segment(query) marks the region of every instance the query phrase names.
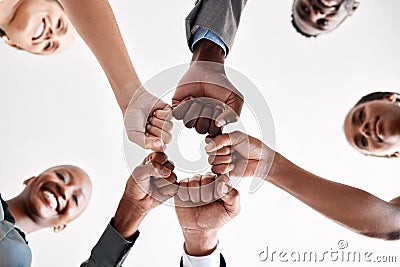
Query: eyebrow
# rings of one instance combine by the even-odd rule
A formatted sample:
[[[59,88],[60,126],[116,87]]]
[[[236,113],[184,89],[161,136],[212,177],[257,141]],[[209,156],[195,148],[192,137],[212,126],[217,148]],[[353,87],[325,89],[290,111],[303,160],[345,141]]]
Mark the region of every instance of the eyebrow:
[[[356,124],[355,123],[355,112],[356,114],[355,110],[352,115],[351,122],[352,120],[352,125]]]

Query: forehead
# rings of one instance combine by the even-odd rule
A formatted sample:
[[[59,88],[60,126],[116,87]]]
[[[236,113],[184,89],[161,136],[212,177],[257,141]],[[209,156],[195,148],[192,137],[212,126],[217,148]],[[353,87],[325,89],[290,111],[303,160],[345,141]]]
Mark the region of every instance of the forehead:
[[[86,172],[85,172],[81,169],[75,166],[69,165],[61,165],[49,169],[44,172],[60,172],[65,175],[65,174],[71,179],[73,183],[80,187],[84,191],[89,194],[90,194],[92,186],[91,183],[90,179]]]

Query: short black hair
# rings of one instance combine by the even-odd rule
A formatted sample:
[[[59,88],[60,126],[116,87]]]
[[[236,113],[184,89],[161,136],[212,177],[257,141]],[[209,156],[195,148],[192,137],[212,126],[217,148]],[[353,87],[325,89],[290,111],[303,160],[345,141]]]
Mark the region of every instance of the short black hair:
[[[367,102],[375,100],[381,100],[390,95],[397,94],[395,95],[399,95],[398,93],[392,92],[382,92],[378,91],[366,95],[361,98],[355,105],[356,106],[361,104]],[[400,99],[397,99],[397,102],[400,102]]]
[[[305,37],[309,38],[311,37],[315,37],[318,35],[313,35],[305,33],[299,28],[294,19],[293,12],[292,10],[291,18],[291,22],[293,26],[296,30],[299,33]]]

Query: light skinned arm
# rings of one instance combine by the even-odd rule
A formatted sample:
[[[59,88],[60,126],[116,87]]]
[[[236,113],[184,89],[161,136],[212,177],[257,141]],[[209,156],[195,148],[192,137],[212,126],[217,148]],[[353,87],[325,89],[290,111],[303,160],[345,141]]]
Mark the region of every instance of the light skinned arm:
[[[127,114],[128,106],[136,112],[129,112],[125,117],[125,122],[129,121],[127,129],[128,136],[131,141],[143,147],[159,151],[163,151],[163,145],[169,142],[162,135],[154,136],[146,131],[146,125],[149,124],[148,118],[152,116],[154,111],[159,110],[172,110],[168,105],[144,89],[129,56],[121,35],[120,31],[110,4],[107,0],[87,0],[83,1],[75,0],[62,0],[63,5],[68,16],[74,26],[82,38],[89,47],[102,67],[108,79],[120,108],[123,114]],[[130,116],[134,113],[137,116]]]
[[[260,141],[241,132],[233,132],[231,137],[227,134],[209,140],[211,145],[206,149],[210,156],[209,160],[213,165],[213,170],[219,173],[238,173],[247,176],[252,173],[245,171],[253,169],[258,163],[261,167],[256,175],[277,186],[325,216],[357,233],[372,237],[390,240],[400,239],[400,211],[399,198],[389,201],[385,201],[363,190],[322,178],[307,171],[294,164],[278,153],[276,153]],[[228,162],[221,164],[218,158],[221,150],[229,148],[235,156],[230,155]],[[244,159],[249,159],[250,154],[253,166],[240,163]],[[265,164],[268,157],[272,160],[271,167],[263,168]],[[256,165],[258,152],[260,159]],[[229,169],[229,165],[234,168]]]

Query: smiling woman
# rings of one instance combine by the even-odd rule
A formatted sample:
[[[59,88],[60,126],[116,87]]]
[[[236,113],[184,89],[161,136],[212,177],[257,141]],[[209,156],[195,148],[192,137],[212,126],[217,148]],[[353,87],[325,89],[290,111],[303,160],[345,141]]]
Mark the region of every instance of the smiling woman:
[[[73,40],[74,32],[72,28],[61,4],[56,0],[4,0],[0,2],[0,34],[8,45],[37,54],[51,54],[63,51],[65,48],[69,47]]]
[[[0,232],[7,234],[0,237],[0,266],[30,266],[31,258],[31,253],[29,248],[25,239],[25,235],[47,227],[51,227],[55,233],[64,229],[68,223],[76,218],[85,210],[90,198],[92,187],[91,182],[87,174],[81,169],[75,166],[67,165],[63,165],[50,168],[39,175],[30,178],[24,181],[25,188],[21,193],[12,199],[5,201],[0,197]]]
[[[400,157],[400,98],[399,94],[390,92],[374,92],[361,98],[346,116],[343,127],[347,141],[357,150],[367,155],[377,156],[396,157]]]

